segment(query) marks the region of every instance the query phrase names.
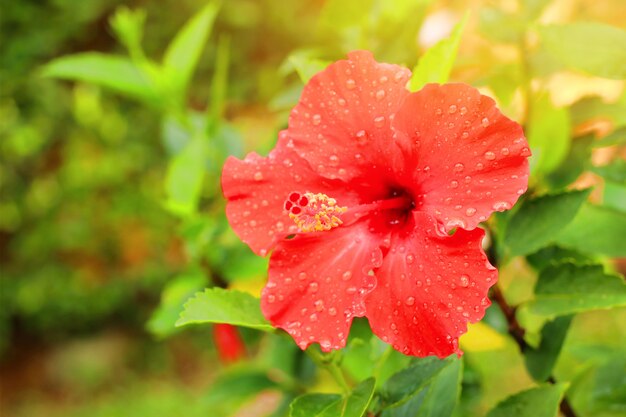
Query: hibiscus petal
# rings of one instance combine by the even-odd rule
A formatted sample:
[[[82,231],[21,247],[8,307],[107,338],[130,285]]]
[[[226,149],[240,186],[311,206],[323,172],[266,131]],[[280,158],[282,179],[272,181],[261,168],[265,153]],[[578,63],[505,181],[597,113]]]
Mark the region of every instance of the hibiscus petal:
[[[277,246],[270,259],[269,280],[262,294],[261,307],[265,316],[274,325],[287,331],[303,350],[311,343],[318,342],[324,351],[344,348],[353,317],[365,314],[364,297],[375,285],[375,278],[369,272],[380,265],[383,259],[378,240],[369,233],[366,223],[362,221],[347,227],[340,227],[324,233],[304,234],[282,242]]]
[[[290,115],[287,134],[298,154],[310,162],[311,166],[321,175],[330,178],[340,178],[346,180],[361,176],[364,171],[371,171],[373,165],[388,166],[395,154],[400,155],[398,151],[391,143],[390,121],[408,93],[405,87],[410,75],[410,70],[396,65],[377,63],[369,51],[356,51],[348,54],[348,60],[337,61],[312,78],[305,87],[299,102]]]
[[[376,271],[377,286],[366,298],[367,316],[374,333],[397,350],[408,355],[421,356],[435,355],[442,358],[454,353],[461,354],[458,345],[458,337],[466,331],[467,323],[479,321],[490,303],[487,297],[488,289],[497,281],[497,271],[489,263],[481,247],[484,232],[481,228],[470,231],[459,229],[452,237],[439,231],[435,219],[425,213],[415,212],[413,218],[415,225],[401,233],[392,234],[391,250],[385,255],[382,266]]]
[[[356,196],[341,181],[324,179],[311,169],[309,164],[290,149],[283,145],[285,141],[280,141],[275,149],[266,157],[262,157],[255,153],[249,153],[243,161],[230,156],[226,161],[222,173],[222,189],[227,201],[226,214],[232,228],[244,243],[248,244],[257,255],[266,256],[282,238],[298,232],[296,225],[284,209],[284,202],[292,192],[300,192],[327,193],[341,205],[356,205]]]
[[[406,153],[405,178],[406,186],[414,191],[418,208],[431,214],[449,230],[458,227],[473,229],[494,211],[508,210],[527,189],[529,148],[520,125],[504,116],[496,107],[492,99],[482,95],[473,87],[462,84],[437,85],[429,84],[416,93],[410,94],[394,119],[393,127],[396,132],[396,140]]]

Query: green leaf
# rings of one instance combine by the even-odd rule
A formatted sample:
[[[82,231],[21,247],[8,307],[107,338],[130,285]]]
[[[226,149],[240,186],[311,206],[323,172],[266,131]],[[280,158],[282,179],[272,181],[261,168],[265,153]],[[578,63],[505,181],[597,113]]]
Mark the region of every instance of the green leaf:
[[[557,360],[571,322],[573,315],[559,317],[552,321],[545,324],[541,332],[541,340],[540,345],[536,348],[528,347],[524,352],[525,361],[527,369],[532,377],[537,381],[545,381],[551,376],[552,370]]]
[[[607,417],[622,417],[626,411],[626,356],[622,347],[613,352],[603,352],[601,365],[592,365],[577,375],[569,391],[572,404],[580,416]]]
[[[585,203],[572,222],[555,237],[555,242],[562,246],[576,250],[583,253],[601,254],[613,257],[626,257],[626,238],[626,213],[610,208]]]
[[[570,262],[548,266],[540,274],[535,289],[535,298],[523,305],[531,314],[545,316],[549,318],[561,316],[592,310],[626,306],[626,284],[621,276],[605,274],[601,265],[589,265],[579,266]]]
[[[130,97],[153,104],[159,100],[157,92],[149,76],[126,58],[98,53],[83,53],[59,58],[45,65],[42,70],[42,76],[87,82],[111,89]]]
[[[423,391],[424,388],[431,384],[435,377],[447,367],[452,365],[454,361],[459,359],[450,357],[443,360],[433,357],[428,357],[421,359],[417,359],[412,366],[397,373],[390,377],[388,381],[383,386],[381,392],[384,399],[385,403],[393,405],[400,405],[414,395],[419,391]]]
[[[606,180],[621,184],[626,184],[626,161],[620,158],[616,158],[615,160],[608,164],[600,166],[596,166],[592,167],[591,171],[601,176]]]
[[[556,169],[546,176],[546,180],[553,189],[562,189],[576,180],[585,170],[590,163],[591,155],[591,145],[593,142],[593,135],[588,135],[573,140],[567,155],[562,162]]]
[[[462,370],[462,361],[457,358],[452,358],[444,362],[444,367],[429,380],[426,385],[416,391],[406,400],[395,406],[388,408],[383,412],[382,417],[450,417],[453,412],[459,398],[461,390]]]
[[[586,22],[577,22],[564,25],[543,26],[539,30],[540,37],[546,49],[556,56],[562,63],[570,68],[581,70],[602,77],[620,80],[626,78],[626,31],[606,24]]]
[[[170,160],[165,181],[165,186],[167,197],[166,206],[174,213],[182,216],[186,216],[192,214],[196,211],[202,187],[205,172],[206,146],[204,138],[200,137],[196,137],[191,140],[180,153]]]
[[[522,8],[526,16],[525,16],[528,21],[532,21],[539,17],[545,8],[550,2],[550,0],[522,0],[521,3]]]
[[[208,323],[225,323],[267,331],[272,331],[273,327],[264,317],[260,308],[260,304],[258,299],[246,293],[233,290],[227,290],[219,288],[210,288],[202,292],[197,294],[185,304],[184,309],[179,319],[176,323],[176,326],[181,326],[189,324]]]
[[[529,124],[527,132],[528,142],[532,150],[533,154],[530,159],[531,173],[536,174],[546,174],[556,169],[566,156],[569,148],[570,128],[570,120],[567,108],[558,108],[554,107],[548,95],[544,94],[532,102]]]
[[[534,253],[527,256],[528,263],[535,269],[539,271],[552,264],[559,263],[567,261],[571,261],[575,263],[588,263],[593,261],[593,258],[573,250],[564,248],[554,245],[550,245]]]
[[[556,417],[558,412],[559,404],[567,387],[567,384],[556,384],[554,385],[544,385],[517,393],[501,402],[487,414],[487,417]]]
[[[448,79],[456,57],[462,33],[469,16],[469,11],[458,24],[454,28],[449,38],[440,41],[424,53],[413,70],[413,74],[409,86],[410,91],[416,91],[420,89],[427,83],[445,83]]]
[[[315,417],[361,417],[365,414],[374,394],[375,384],[375,378],[370,378],[363,381],[354,388],[346,397],[331,404],[318,414]]]
[[[177,330],[175,325],[183,308],[185,301],[195,293],[207,285],[207,279],[201,271],[193,271],[174,278],[166,285],[161,294],[161,301],[159,307],[155,310],[147,324],[147,329],[153,334],[160,337],[165,337],[170,335]]]
[[[230,58],[230,38],[223,36],[219,39],[217,51],[216,64],[211,85],[211,89],[210,102],[208,106],[209,111],[208,126],[214,130],[207,133],[211,134],[215,133],[217,125],[221,121],[224,112],[228,85],[228,70]]]
[[[109,19],[110,25],[118,39],[128,50],[132,57],[139,57],[143,56],[141,45],[146,17],[146,12],[142,9],[132,10],[125,6],[120,6],[115,10],[115,14]]]
[[[293,54],[288,57],[288,62],[293,66],[302,82],[305,84],[315,75],[323,70],[328,66],[331,62],[315,58],[309,57],[303,54]]]
[[[305,394],[298,397],[290,404],[290,417],[317,417],[325,409],[336,402],[341,400],[341,396],[337,394],[329,394],[314,393],[310,394]]]
[[[219,1],[211,1],[192,18],[184,26],[177,34],[166,50],[163,61],[164,66],[169,79],[173,81],[177,91],[181,92],[186,89],[196,67],[202,51],[206,43],[221,5]]]
[[[584,123],[598,120],[609,121],[617,129],[622,128],[626,125],[626,90],[617,102],[611,103],[605,102],[601,97],[587,97],[578,101],[571,106],[570,110],[572,126],[578,126]],[[596,146],[610,146],[617,144],[623,143],[625,130],[621,129],[620,135],[616,138],[611,138],[606,145],[604,145],[604,140],[596,142]],[[613,139],[616,143],[612,143]]]
[[[509,221],[505,231],[504,242],[508,248],[511,256],[524,255],[535,251],[545,246],[553,241],[556,234],[573,220],[579,209],[590,193],[590,189],[542,196],[524,201],[520,207],[513,215]]]

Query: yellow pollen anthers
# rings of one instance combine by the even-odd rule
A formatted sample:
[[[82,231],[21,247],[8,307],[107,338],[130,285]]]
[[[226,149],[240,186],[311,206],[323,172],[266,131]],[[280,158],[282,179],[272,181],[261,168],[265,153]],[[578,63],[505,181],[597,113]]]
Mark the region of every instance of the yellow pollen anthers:
[[[295,223],[301,232],[307,232],[326,231],[339,226],[343,223],[339,216],[347,211],[347,207],[338,206],[336,200],[324,194],[320,193],[315,194],[308,192],[302,194],[297,192],[292,192],[285,201],[284,208],[289,212],[289,216]]]

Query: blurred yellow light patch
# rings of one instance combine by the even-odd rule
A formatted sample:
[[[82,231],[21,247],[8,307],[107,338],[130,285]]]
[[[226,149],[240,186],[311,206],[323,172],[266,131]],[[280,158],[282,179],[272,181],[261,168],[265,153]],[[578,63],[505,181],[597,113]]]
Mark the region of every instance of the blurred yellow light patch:
[[[259,298],[262,290],[266,283],[266,277],[260,277],[258,278],[232,282],[229,286],[229,289],[242,291],[248,293],[253,296]]]
[[[506,338],[502,335],[487,325],[482,323],[469,324],[467,333],[460,338],[460,346],[464,351],[473,352],[483,352],[504,349],[506,342]]]

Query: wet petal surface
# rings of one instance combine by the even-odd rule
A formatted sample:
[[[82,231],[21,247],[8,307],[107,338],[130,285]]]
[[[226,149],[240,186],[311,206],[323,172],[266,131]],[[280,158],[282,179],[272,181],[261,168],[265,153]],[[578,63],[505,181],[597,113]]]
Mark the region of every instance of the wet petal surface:
[[[374,333],[397,350],[408,355],[422,356],[435,355],[442,358],[454,353],[461,353],[458,347],[458,337],[466,331],[467,323],[479,321],[490,303],[487,297],[488,289],[497,281],[497,271],[489,263],[481,247],[484,231],[477,229],[472,231],[458,230],[452,237],[437,230],[438,226],[433,218],[417,211],[414,215],[414,227],[402,233],[392,235],[390,251],[386,254],[382,266],[376,271],[377,288],[366,297],[367,316]]]

